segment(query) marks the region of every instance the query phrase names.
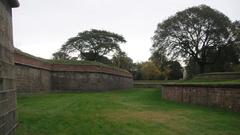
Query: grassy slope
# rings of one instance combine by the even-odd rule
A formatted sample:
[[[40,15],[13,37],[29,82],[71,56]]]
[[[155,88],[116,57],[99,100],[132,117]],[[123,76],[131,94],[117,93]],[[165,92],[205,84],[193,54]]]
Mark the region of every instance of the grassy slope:
[[[161,100],[160,90],[156,89],[133,89],[128,91],[117,91],[100,93],[48,94],[29,96],[19,96],[18,101],[18,108],[20,125],[17,131],[17,135],[240,135],[240,113],[226,112],[220,109],[216,109],[191,105],[179,104],[172,102]]]
[[[167,84],[165,83],[170,84],[168,83],[173,84],[201,84],[205,85],[212,84],[235,84],[239,85],[240,83],[240,79],[232,80],[207,80],[197,79],[195,80],[135,80],[134,83],[141,84],[147,84],[145,83],[149,84],[147,83],[154,84]]]

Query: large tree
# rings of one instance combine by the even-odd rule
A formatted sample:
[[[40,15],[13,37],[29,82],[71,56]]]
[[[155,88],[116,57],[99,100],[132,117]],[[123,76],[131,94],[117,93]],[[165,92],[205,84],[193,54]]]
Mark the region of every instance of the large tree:
[[[78,55],[79,59],[84,60],[94,61],[98,61],[100,62],[107,59],[106,55],[107,55],[116,51],[120,51],[119,43],[125,43],[126,41],[123,36],[110,32],[103,30],[99,30],[93,29],[91,30],[78,33],[78,35],[69,39],[61,48],[58,52],[63,52],[69,55],[73,54]]]
[[[214,64],[218,57],[219,53],[224,46],[233,45],[239,42],[239,33],[238,35],[239,30],[235,29],[240,25],[231,22],[229,18],[222,13],[205,5],[199,5],[201,6],[192,7],[182,11],[178,12],[161,23],[159,23],[157,29],[153,38],[153,45],[152,49],[156,51],[160,50],[165,51],[168,56],[172,58],[178,58],[187,59],[191,58],[199,65],[201,73],[205,72],[205,66],[208,64]],[[214,50],[215,53],[211,57],[211,59],[207,59]]]

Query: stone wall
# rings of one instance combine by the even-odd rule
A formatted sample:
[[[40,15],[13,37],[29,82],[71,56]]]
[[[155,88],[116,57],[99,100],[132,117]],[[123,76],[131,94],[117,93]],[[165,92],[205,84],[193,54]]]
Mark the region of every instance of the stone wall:
[[[102,73],[80,72],[53,72],[52,75],[52,90],[57,91],[63,91],[67,90],[74,91],[103,91],[117,89],[123,89],[132,87],[132,78],[127,78],[120,76],[109,74]]]
[[[49,61],[29,55],[18,50],[15,50],[15,60],[16,80],[17,92],[31,93],[49,91],[101,91],[108,90],[129,88],[133,86],[133,81],[132,76],[129,72],[119,69],[105,66],[97,65],[88,65],[66,64],[50,64]]]
[[[51,75],[50,71],[42,69],[26,66],[24,65],[16,64],[15,72],[16,74],[16,87],[18,92],[25,93],[25,92],[28,93],[45,92],[51,89]]]
[[[209,106],[214,106],[223,108],[227,110],[231,110],[233,111],[240,112],[240,85],[182,85],[178,84],[180,85],[163,85],[162,93],[162,97],[165,99],[173,101],[187,103],[200,105]]]
[[[99,66],[95,65],[70,65],[56,64],[52,66],[52,90],[56,91],[60,90],[83,91],[102,91],[116,89],[120,89],[129,88],[133,87],[133,82],[132,75],[129,73],[125,71],[121,71],[121,70],[108,67]]]
[[[14,50],[13,46],[12,25],[12,12],[11,8],[14,7],[18,6],[18,2],[14,0],[1,0],[0,3],[0,134],[3,135],[14,134],[15,129],[17,124],[16,117],[16,94],[15,90],[14,71],[14,55],[13,57]]]
[[[42,59],[36,58],[32,56],[22,52],[16,49],[14,54],[15,56],[15,66],[16,86],[17,92],[26,93],[48,92],[51,88],[51,70],[52,66],[48,63],[46,62]]]

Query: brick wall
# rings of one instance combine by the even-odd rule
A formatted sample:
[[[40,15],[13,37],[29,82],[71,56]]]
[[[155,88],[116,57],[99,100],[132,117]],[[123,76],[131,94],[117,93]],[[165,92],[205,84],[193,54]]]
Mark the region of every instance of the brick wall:
[[[214,106],[223,108],[227,110],[231,110],[233,111],[240,112],[240,86],[238,85],[222,85],[216,86],[218,85],[213,86],[209,85],[198,85],[200,86],[194,85],[163,85],[162,93],[162,97],[165,99],[173,101],[186,103],[202,105],[207,106]]]
[[[31,93],[46,92],[50,90],[51,88],[51,73],[50,71],[38,68],[30,67],[29,66],[16,64],[15,68],[16,80],[16,84],[17,92],[26,93]]]
[[[12,27],[12,13],[11,8],[17,6],[17,1],[11,0],[1,0],[0,3],[0,135],[4,135],[13,134],[17,124],[16,119],[16,94],[15,90],[14,71],[14,54],[13,56],[14,50],[13,46]]]
[[[30,55],[17,50],[15,52],[15,62],[16,80],[17,92],[23,92],[32,93],[46,91],[100,91],[116,89],[120,89],[129,88],[133,86],[133,81],[132,76],[129,72],[121,70],[122,69],[113,68],[105,66],[93,65],[87,65],[55,64],[51,64],[45,60]]]

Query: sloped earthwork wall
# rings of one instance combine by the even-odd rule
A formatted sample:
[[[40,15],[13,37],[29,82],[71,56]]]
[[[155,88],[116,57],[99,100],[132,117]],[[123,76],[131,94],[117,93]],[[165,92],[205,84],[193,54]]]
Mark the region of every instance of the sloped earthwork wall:
[[[129,88],[133,87],[133,79],[131,74],[121,71],[112,68],[99,66],[91,65],[84,65],[80,66],[74,65],[55,65],[53,66],[52,79],[52,90],[56,91],[61,90],[82,91],[103,91],[117,89],[122,89]]]
[[[51,64],[44,60],[16,50],[15,53],[16,76],[16,80],[17,92],[30,93],[28,92],[34,93],[38,92],[57,91],[101,91],[117,89],[122,89],[129,88],[133,87],[133,80],[132,76],[129,72],[114,68],[105,66],[97,65],[88,65],[66,64]]]

